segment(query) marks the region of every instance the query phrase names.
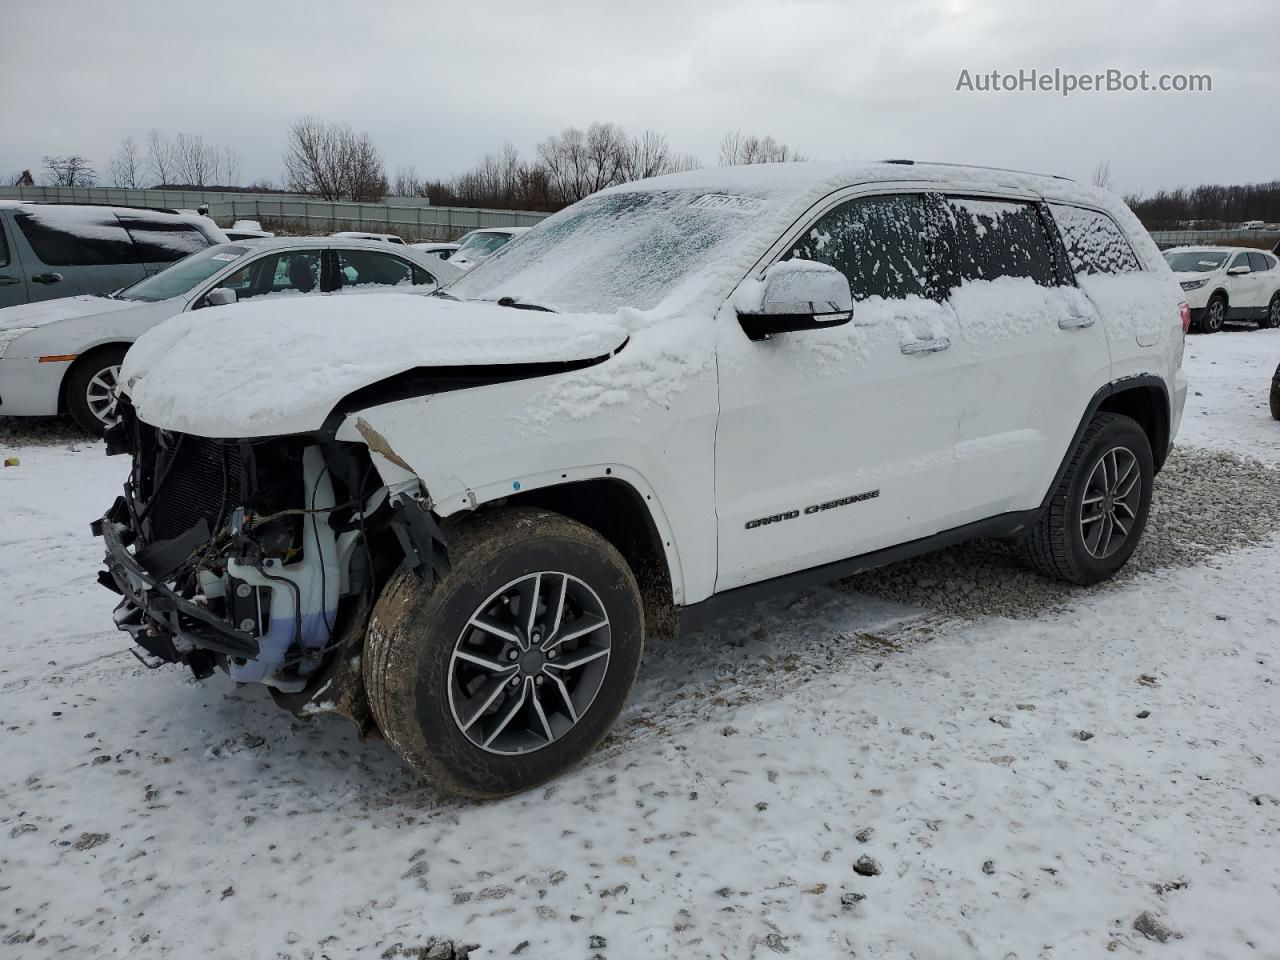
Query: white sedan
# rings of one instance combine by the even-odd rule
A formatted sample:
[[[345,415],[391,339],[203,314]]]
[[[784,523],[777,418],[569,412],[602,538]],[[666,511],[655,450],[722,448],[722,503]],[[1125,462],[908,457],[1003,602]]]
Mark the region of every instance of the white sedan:
[[[0,309],[0,415],[35,416],[67,413],[83,428],[101,434],[122,360],[131,343],[153,326],[177,314],[249,299],[387,292],[431,293],[461,273],[450,264],[402,246],[392,248],[380,241],[325,238],[274,238],[239,244],[220,244],[204,249],[133,285],[106,296],[81,296]]]

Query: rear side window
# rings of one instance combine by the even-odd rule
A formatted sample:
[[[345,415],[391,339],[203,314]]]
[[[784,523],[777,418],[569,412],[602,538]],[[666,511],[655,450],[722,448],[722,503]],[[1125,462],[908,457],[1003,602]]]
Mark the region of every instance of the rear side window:
[[[901,299],[911,295],[941,300],[945,293],[933,254],[938,222],[925,195],[901,194],[857,198],[844,203],[825,214],[803,235],[783,259],[804,259],[825,263],[841,271],[848,278],[855,301],[877,296],[887,299]]]
[[[943,203],[952,223],[951,254],[956,281],[993,280],[1003,277],[1028,278],[1043,286],[1050,287],[1057,285],[1051,238],[1035,205],[1028,202],[955,197],[945,197]]]
[[[124,216],[119,216],[120,221],[134,242],[138,258],[145,263],[166,263],[175,262],[210,245],[208,239],[192,225],[178,220],[156,220]]]
[[[48,206],[20,208],[15,217],[18,227],[40,261],[49,266],[83,266],[136,264],[138,259],[129,235],[109,209],[98,210],[93,208]]]
[[[1269,259],[1266,255],[1259,253],[1250,253],[1249,258],[1251,269],[1256,272],[1269,270],[1271,265],[1268,261]]]
[[[1076,274],[1118,274],[1139,272],[1142,268],[1127,239],[1116,223],[1104,213],[1063,204],[1050,204],[1051,209],[1064,241],[1072,269]]]

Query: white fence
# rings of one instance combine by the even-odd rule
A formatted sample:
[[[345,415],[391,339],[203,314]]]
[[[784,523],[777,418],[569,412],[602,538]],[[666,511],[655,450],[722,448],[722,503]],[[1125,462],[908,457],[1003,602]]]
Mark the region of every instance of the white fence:
[[[541,212],[434,206],[419,198],[391,198],[385,203],[330,202],[286,194],[269,194],[190,190],[134,190],[122,188],[0,187],[0,198],[59,203],[86,203],[173,209],[194,209],[207,204],[210,216],[225,228],[238,218],[265,221],[264,225],[310,233],[326,233],[341,229],[396,233],[408,239],[453,239],[470,230],[483,227],[532,226],[549,215]]]

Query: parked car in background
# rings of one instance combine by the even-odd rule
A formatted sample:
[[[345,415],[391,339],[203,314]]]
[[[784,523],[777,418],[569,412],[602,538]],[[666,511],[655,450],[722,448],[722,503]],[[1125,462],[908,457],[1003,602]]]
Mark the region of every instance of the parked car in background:
[[[431,298],[377,297],[353,325],[337,301],[220,310],[217,324],[182,316],[151,331],[129,352],[107,450],[132,453],[134,479],[95,527],[107,549],[105,584],[121,596],[113,619],[148,663],[183,663],[199,678],[221,668],[238,682],[261,683],[298,715],[337,711],[385,739],[440,789],[494,797],[535,786],[591,752],[620,712],[637,673],[646,636],[667,638],[732,608],[979,536],[1014,539],[1037,572],[1080,585],[1109,579],[1128,561],[1144,531],[1154,483],[1178,430],[1188,383],[1181,368],[1188,310],[1150,235],[1116,195],[1060,179],[944,165],[801,163],[706,169],[612,187],[559,212]]]
[[[84,429],[101,433],[123,356],[131,343],[151,327],[180,313],[242,301],[311,295],[402,291],[427,294],[461,273],[448,264],[403,247],[393,251],[375,241],[335,238],[279,238],[210,246],[110,296],[85,296],[0,309],[0,416],[34,416],[67,413]]]
[[[331,237],[349,239],[361,239],[388,243],[405,245],[405,241],[400,236],[393,234],[376,233],[355,231],[343,231],[330,234]]]
[[[0,200],[0,308],[85,294],[100,294],[131,285],[192,253],[228,239],[213,221],[199,215],[144,209],[89,205],[64,205]]]
[[[497,251],[515,238],[525,233],[531,228],[523,227],[482,228],[470,232],[461,237],[458,246],[450,258],[450,262],[464,270],[468,270]]]
[[[436,257],[442,260],[449,260],[455,251],[459,248],[459,244],[455,243],[430,241],[420,241],[408,245],[422,253]]]
[[[1261,328],[1280,328],[1280,258],[1263,250],[1231,247],[1189,246],[1166,250],[1164,256],[1180,285],[1191,308],[1193,328],[1201,332],[1212,333],[1220,331],[1226,322],[1253,321]]]
[[[237,241],[272,238],[276,235],[272,232],[263,230],[259,221],[253,220],[236,220],[231,227],[223,230],[229,241]]]

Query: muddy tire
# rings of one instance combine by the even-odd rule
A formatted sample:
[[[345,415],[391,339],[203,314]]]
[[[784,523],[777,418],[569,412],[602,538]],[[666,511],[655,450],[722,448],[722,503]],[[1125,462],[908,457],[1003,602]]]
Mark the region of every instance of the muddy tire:
[[[1129,559],[1142,536],[1149,510],[1154,477],[1154,463],[1147,435],[1135,420],[1119,414],[1098,414],[1090,422],[1048,504],[1019,544],[1022,557],[1040,574],[1082,586],[1111,578]]]
[[[641,597],[633,573],[620,553],[594,530],[556,513],[526,508],[505,508],[469,518],[448,530],[451,573],[430,588],[403,567],[386,586],[374,608],[365,644],[363,674],[372,712],[385,737],[416,771],[445,791],[482,798],[502,796],[528,789],[561,773],[593,751],[615,720],[635,680],[641,656],[644,629]]]

